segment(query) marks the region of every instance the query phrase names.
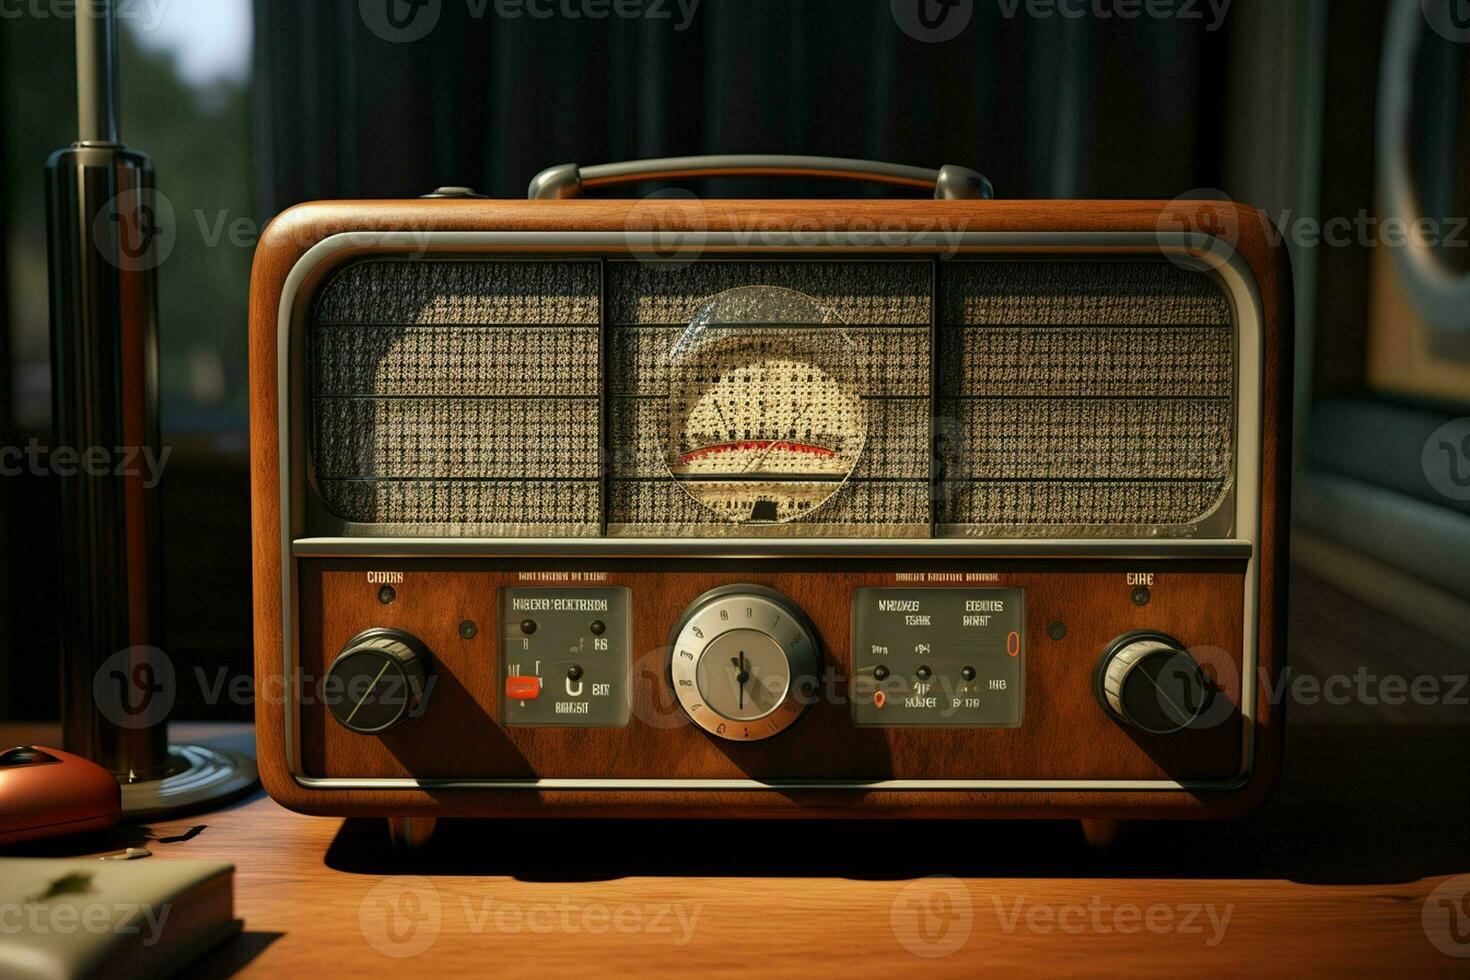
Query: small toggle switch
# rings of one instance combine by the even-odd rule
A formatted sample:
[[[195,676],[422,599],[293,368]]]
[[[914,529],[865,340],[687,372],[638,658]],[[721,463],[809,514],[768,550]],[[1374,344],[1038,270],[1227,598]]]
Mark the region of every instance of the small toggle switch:
[[[520,700],[530,700],[538,698],[541,688],[541,677],[526,675],[507,676],[506,683],[506,696],[511,699]]]

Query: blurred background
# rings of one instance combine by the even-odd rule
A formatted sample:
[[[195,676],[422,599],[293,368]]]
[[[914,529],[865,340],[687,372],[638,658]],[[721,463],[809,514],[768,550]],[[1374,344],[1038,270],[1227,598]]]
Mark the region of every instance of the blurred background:
[[[1291,245],[1297,315],[1293,650],[1347,665],[1368,644],[1410,673],[1458,662],[1470,648],[1470,307],[1456,311],[1450,277],[1470,267],[1470,122],[1469,5],[1463,0],[1244,0],[1163,4],[1170,16],[1124,16],[1142,5],[957,0],[941,28],[916,27],[898,0],[641,0],[632,19],[595,0],[138,0],[121,8],[122,139],[153,156],[159,188],[172,207],[171,251],[159,270],[164,444],[165,650],[215,679],[251,671],[245,336],[249,266],[258,231],[285,206],[320,197],[413,197],[448,183],[515,198],[542,167],[674,154],[776,152],[865,157],[917,165],[964,164],[987,173],[1001,197],[1035,199],[1225,197],[1265,209]],[[0,446],[47,445],[50,423],[43,162],[76,137],[72,23],[61,0],[0,0]],[[56,478],[24,472],[0,480],[0,718],[56,716]],[[723,180],[690,187],[713,196],[822,196],[856,192],[826,184]],[[206,708],[197,684],[182,684],[174,717],[249,716],[249,705]],[[1393,244],[1389,219],[1422,216],[1437,230],[1426,250]]]

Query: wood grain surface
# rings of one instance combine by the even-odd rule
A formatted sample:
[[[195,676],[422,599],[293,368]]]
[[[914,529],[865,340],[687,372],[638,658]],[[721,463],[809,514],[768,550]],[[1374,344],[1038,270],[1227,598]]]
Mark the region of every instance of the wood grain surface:
[[[851,593],[858,587],[897,587],[896,571],[913,572],[908,561],[881,570],[871,562],[789,561],[778,563],[671,560],[655,562],[437,562],[308,560],[300,569],[303,677],[321,678],[348,640],[369,626],[401,628],[424,640],[433,654],[437,684],[423,713],[380,736],[356,734],[338,725],[316,696],[301,709],[304,772],[312,776],[674,778],[847,779],[1232,779],[1241,769],[1242,742],[1239,711],[1222,708],[1217,723],[1174,736],[1149,736],[1122,728],[1099,707],[1093,691],[1093,670],[1105,645],[1130,629],[1157,629],[1187,643],[1221,678],[1225,703],[1238,706],[1242,668],[1242,562],[1092,562],[1088,572],[1062,563],[923,562],[923,571],[985,571],[998,576],[994,586],[1026,590],[1024,720],[1018,729],[861,729],[852,727],[846,682],[851,675]],[[735,580],[775,588],[803,609],[816,627],[832,677],[793,728],[765,741],[741,743],[718,739],[686,721],[668,681],[668,632],[698,595]],[[503,725],[500,588],[526,585],[519,575],[583,569],[607,577],[598,585],[630,587],[632,607],[632,721],[624,728],[522,728]],[[1134,603],[1126,573],[1143,569],[1157,574],[1146,606]],[[391,605],[381,604],[369,572],[403,572]],[[479,626],[473,640],[460,637],[457,626],[466,619]],[[1060,641],[1046,635],[1053,621],[1068,627]],[[498,809],[494,793],[480,804],[487,814]]]
[[[1292,731],[1282,789],[1264,809],[1235,821],[1137,824],[1107,853],[1088,852],[1074,823],[883,821],[873,823],[497,821],[449,821],[426,853],[407,861],[389,852],[382,821],[300,816],[259,795],[225,810],[3,853],[78,855],[143,844],[159,859],[219,858],[236,863],[236,908],[245,933],[205,961],[192,975],[395,977],[462,974],[509,976],[896,976],[1172,976],[1464,975],[1467,961],[1446,956],[1426,935],[1422,916],[1435,888],[1470,888],[1470,852],[1464,825],[1470,794],[1462,750],[1468,728],[1449,726],[1448,712],[1395,711],[1396,725],[1363,725],[1354,713],[1317,703]],[[175,737],[239,744],[250,736],[219,726],[174,726]],[[56,740],[55,726],[0,725],[4,742]],[[388,909],[396,911],[397,944],[389,936]]]
[[[332,234],[357,231],[578,230],[609,232],[700,229],[756,233],[772,229],[1001,232],[1207,232],[1243,259],[1256,281],[1264,313],[1262,437],[1259,635],[1262,665],[1270,677],[1284,665],[1284,530],[1289,510],[1286,484],[1289,443],[1291,300],[1287,253],[1269,220],[1255,209],[1222,202],[1020,201],[505,201],[421,200],[320,202],[291,208],[274,220],[262,237],[253,266],[250,315],[251,447],[257,680],[263,687],[279,676],[282,638],[277,377],[277,319],[287,275],[305,251]],[[606,808],[629,817],[677,811],[715,815],[737,806],[749,813],[901,814],[1022,816],[1222,815],[1251,808],[1268,794],[1278,775],[1282,727],[1279,708],[1266,703],[1258,719],[1254,776],[1241,790],[1221,793],[1155,792],[974,793],[957,802],[953,795],[867,794],[857,801],[824,797],[826,810],[791,796],[727,794],[695,797],[676,793],[610,794],[502,794],[523,813]],[[418,811],[475,812],[478,802],[464,791],[377,794],[365,791],[351,798],[303,791],[286,772],[285,722],[279,700],[260,700],[257,711],[263,777],[273,793],[304,812],[381,813],[389,806]],[[1073,252],[1158,253],[1153,239],[1137,246],[1069,248]],[[834,250],[880,254],[883,243]],[[343,262],[358,254],[349,249],[334,256]]]

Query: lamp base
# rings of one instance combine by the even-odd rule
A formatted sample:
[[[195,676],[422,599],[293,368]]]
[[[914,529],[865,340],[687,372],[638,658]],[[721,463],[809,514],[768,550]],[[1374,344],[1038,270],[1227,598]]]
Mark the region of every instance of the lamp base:
[[[190,744],[169,745],[169,755],[176,764],[163,778],[121,783],[122,816],[124,820],[141,821],[215,809],[252,791],[258,783],[257,767],[253,757],[227,750]]]

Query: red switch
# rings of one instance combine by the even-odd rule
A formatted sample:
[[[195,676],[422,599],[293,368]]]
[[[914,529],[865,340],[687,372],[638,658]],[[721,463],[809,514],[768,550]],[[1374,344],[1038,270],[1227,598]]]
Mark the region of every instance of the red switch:
[[[529,676],[522,675],[506,677],[506,696],[512,699],[525,700],[538,698],[541,687],[541,678],[537,676]]]

